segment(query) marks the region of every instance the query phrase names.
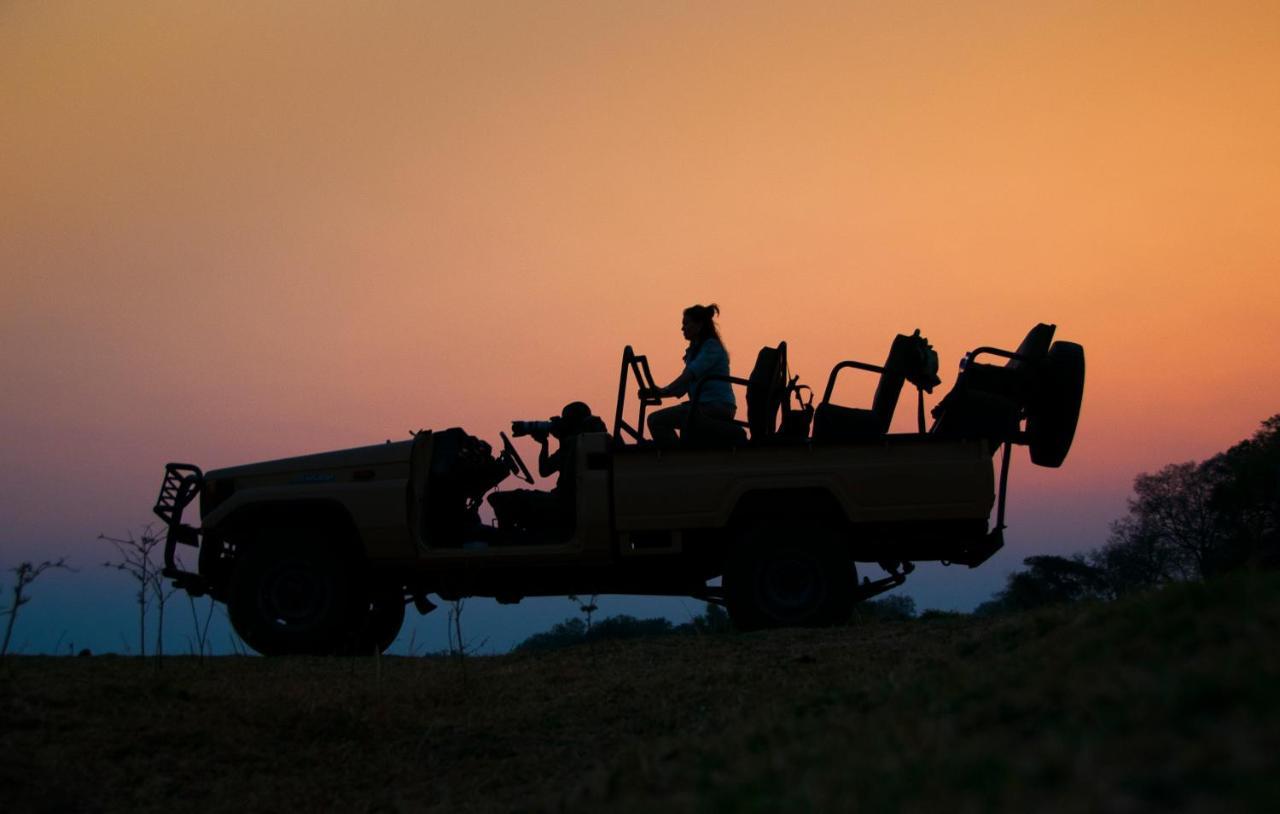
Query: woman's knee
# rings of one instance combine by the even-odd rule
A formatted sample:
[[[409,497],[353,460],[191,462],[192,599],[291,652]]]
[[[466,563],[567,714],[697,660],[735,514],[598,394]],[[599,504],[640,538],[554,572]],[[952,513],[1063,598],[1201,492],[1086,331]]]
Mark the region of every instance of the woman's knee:
[[[679,405],[654,411],[648,415],[647,420],[648,425],[651,429],[655,427],[678,427],[682,421],[683,405]]]
[[[651,437],[659,443],[673,443],[676,439],[677,431],[683,429],[688,410],[686,403],[653,412],[646,418]]]

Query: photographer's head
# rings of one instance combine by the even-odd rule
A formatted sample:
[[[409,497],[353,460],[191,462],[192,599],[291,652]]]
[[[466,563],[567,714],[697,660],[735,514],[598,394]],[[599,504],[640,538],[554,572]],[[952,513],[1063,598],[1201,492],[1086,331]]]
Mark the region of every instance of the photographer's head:
[[[720,311],[719,306],[713,303],[708,305],[694,305],[684,309],[682,319],[682,333],[684,338],[692,344],[699,344],[707,339],[715,338],[718,342],[720,338],[715,320]]]
[[[592,414],[588,405],[579,401],[567,403],[562,410],[561,417],[562,421],[568,426],[575,427],[584,423]]]
[[[568,404],[563,408],[560,419],[559,437],[563,438],[572,435],[591,432],[607,432],[607,428],[602,419],[594,415],[588,405],[579,401],[575,401]]]

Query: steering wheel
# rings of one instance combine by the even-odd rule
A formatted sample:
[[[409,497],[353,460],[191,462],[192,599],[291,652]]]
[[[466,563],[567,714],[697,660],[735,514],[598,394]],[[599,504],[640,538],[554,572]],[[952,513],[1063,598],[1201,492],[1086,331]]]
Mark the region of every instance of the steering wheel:
[[[534,484],[534,479],[522,459],[505,432],[499,432],[503,443],[503,448],[499,458],[508,468],[510,472],[530,484]]]

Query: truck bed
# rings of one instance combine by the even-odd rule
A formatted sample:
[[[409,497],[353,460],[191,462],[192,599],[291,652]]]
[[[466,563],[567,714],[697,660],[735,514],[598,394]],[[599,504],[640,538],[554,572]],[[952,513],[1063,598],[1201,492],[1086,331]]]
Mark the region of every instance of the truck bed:
[[[799,489],[824,490],[835,499],[851,523],[919,522],[959,520],[987,520],[996,497],[991,453],[984,441],[942,441],[916,435],[889,435],[871,444],[779,445],[713,450],[659,449],[651,447],[630,447],[615,451],[613,463],[614,519],[618,532],[723,527],[737,508],[757,494]]]

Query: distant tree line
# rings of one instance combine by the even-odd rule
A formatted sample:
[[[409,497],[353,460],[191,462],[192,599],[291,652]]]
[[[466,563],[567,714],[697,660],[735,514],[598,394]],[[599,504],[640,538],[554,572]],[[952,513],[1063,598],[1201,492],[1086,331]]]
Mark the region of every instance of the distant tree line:
[[[535,634],[515,646],[514,652],[542,652],[590,642],[679,634],[721,633],[730,630],[731,626],[727,612],[718,605],[708,603],[704,613],[691,618],[689,622],[677,625],[664,618],[639,618],[625,614],[607,617],[590,625],[581,618],[569,618],[554,625],[550,630]]]
[[[720,605],[708,604],[704,613],[678,625],[665,618],[639,618],[624,614],[614,615],[589,625],[582,618],[569,618],[552,626],[549,630],[531,636],[515,646],[514,652],[543,652],[591,642],[671,635],[701,635],[730,633],[733,629],[728,613]],[[906,596],[894,595],[859,603],[856,612],[858,621],[904,621],[917,618],[914,600]],[[936,611],[927,611],[918,618],[948,614]]]
[[[1093,599],[1105,600],[1175,582],[1199,581],[1242,569],[1275,569],[1280,566],[1280,414],[1267,419],[1252,437],[1204,461],[1171,464],[1152,474],[1138,474],[1126,515],[1113,523],[1108,541],[1097,549],[1070,557],[1034,556],[1023,561],[1027,569],[1010,574],[1005,588],[975,610],[980,614],[1025,610],[1039,606]]]

